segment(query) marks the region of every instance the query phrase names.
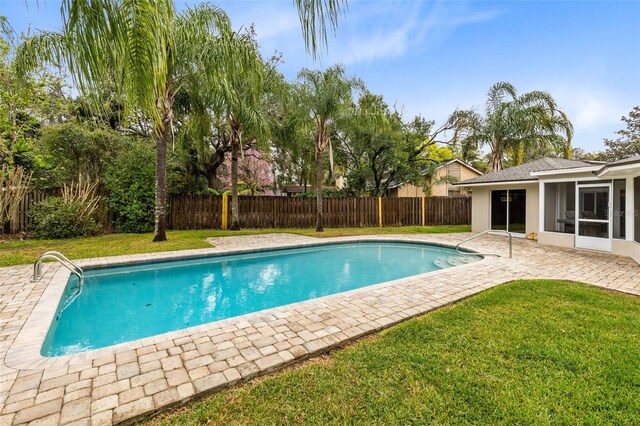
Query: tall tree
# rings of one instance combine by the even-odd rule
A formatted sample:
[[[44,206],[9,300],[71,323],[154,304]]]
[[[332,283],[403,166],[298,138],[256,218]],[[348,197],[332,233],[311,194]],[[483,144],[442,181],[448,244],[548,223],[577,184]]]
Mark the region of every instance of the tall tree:
[[[28,170],[32,170],[38,161],[34,156],[33,148],[35,139],[39,136],[42,125],[61,122],[67,117],[70,109],[70,103],[64,92],[65,85],[63,77],[52,73],[42,67],[37,67],[29,78],[20,78],[16,71],[16,62],[11,58],[10,51],[14,37],[9,28],[3,28],[3,22],[0,18],[0,163],[5,163],[11,166],[21,166]]]
[[[490,147],[490,168],[494,171],[502,170],[505,157],[511,155],[515,164],[523,164],[525,152],[530,151],[542,146],[550,146],[563,151],[565,157],[570,158],[573,127],[566,114],[559,109],[554,99],[549,93],[541,91],[532,91],[519,96],[514,86],[506,82],[500,82],[493,85],[488,93],[484,117],[472,110],[455,111],[450,118],[454,128],[468,132],[462,144],[486,145]]]
[[[221,65],[233,59],[227,53],[228,42],[233,36],[229,20],[223,10],[207,5],[188,8],[177,16],[170,0],[151,1],[147,0],[134,2],[110,0],[86,1],[63,1],[62,10],[64,26],[62,32],[43,32],[26,40],[18,51],[17,59],[25,73],[42,61],[66,65],[71,72],[77,86],[85,93],[99,94],[102,84],[117,81],[116,87],[121,88],[125,117],[141,113],[152,122],[156,150],[155,217],[154,241],[166,241],[166,176],[167,146],[173,139],[173,100],[185,82],[198,79],[211,85],[219,85],[223,77]]]
[[[243,152],[243,138],[249,135],[264,142],[268,128],[267,122],[262,109],[261,98],[264,91],[264,65],[258,53],[257,47],[249,37],[243,43],[248,44],[247,48],[255,50],[251,61],[244,64],[245,72],[242,76],[236,72],[236,66],[231,66],[227,72],[228,96],[224,96],[224,100],[218,113],[231,147],[231,215],[230,230],[240,230],[239,220],[238,183],[238,165],[240,157]]]
[[[298,74],[298,79],[302,85],[302,102],[306,107],[309,119],[314,123],[314,140],[316,159],[316,231],[321,233],[324,229],[323,224],[323,198],[322,191],[324,179],[324,157],[327,151],[332,149],[331,144],[331,133],[335,131],[338,121],[343,118],[352,102],[352,92],[356,89],[362,87],[362,83],[356,79],[347,77],[343,66],[336,65],[323,71],[304,69]]]
[[[102,85],[116,81],[115,87],[123,89],[125,116],[140,113],[152,122],[156,151],[156,203],[154,241],[166,241],[166,175],[167,145],[173,141],[173,102],[181,88],[181,79],[198,74],[202,85],[222,85],[221,66],[238,59],[228,54],[227,42],[233,35],[228,17],[221,9],[205,4],[188,9],[177,15],[173,0],[63,0],[61,8],[63,27],[62,32],[42,32],[24,42],[18,53],[20,68],[25,74],[43,61],[66,65],[82,93],[99,93]],[[335,31],[344,2],[340,0],[296,0],[307,49],[315,56],[327,37],[327,24]]]
[[[605,139],[604,143],[607,148],[605,154],[608,160],[613,161],[635,156],[640,155],[640,106],[635,106],[626,117],[625,115],[620,119],[626,124],[626,128],[616,132],[619,136],[616,140]]]

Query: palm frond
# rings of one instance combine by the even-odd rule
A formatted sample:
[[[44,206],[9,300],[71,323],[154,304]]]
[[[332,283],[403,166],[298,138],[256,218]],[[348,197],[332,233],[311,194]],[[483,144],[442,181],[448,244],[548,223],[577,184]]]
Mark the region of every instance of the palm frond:
[[[306,49],[315,59],[319,56],[321,47],[326,47],[328,42],[328,27],[332,34],[336,32],[338,27],[340,18],[343,14],[347,6],[346,0],[294,0],[295,4],[297,8]]]

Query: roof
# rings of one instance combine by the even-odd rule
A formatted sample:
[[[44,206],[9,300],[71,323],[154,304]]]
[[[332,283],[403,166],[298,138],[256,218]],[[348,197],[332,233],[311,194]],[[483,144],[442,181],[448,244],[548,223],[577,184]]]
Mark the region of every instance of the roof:
[[[439,164],[436,169],[437,170],[445,167],[453,163],[458,163],[467,168],[475,172],[480,175],[484,174],[473,167],[469,164],[459,159],[454,158],[454,159],[449,160]],[[394,182],[392,181],[387,188],[392,189],[398,187],[406,183],[407,182]],[[421,169],[421,173],[423,176],[427,173],[428,169],[426,166]]]
[[[623,165],[629,164],[636,163],[640,162],[640,155],[636,156],[635,156],[627,158],[612,162],[606,164],[607,168],[608,167]]]
[[[634,176],[637,174],[637,170],[640,166],[640,155],[631,157],[608,163],[601,168],[596,173],[598,177],[602,178],[607,176],[611,177],[612,176]]]
[[[540,172],[550,170],[556,170],[573,169],[593,166],[594,162],[556,158],[543,158],[538,160],[518,166],[511,167],[500,171],[485,174],[474,178],[459,182],[453,184],[462,186],[489,183],[493,183],[517,181],[538,181],[537,177],[530,175],[534,172]]]

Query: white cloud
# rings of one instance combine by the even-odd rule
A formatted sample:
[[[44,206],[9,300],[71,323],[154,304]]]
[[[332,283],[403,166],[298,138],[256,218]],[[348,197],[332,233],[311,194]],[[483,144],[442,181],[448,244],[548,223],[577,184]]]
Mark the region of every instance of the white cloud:
[[[391,8],[388,2],[385,8],[374,8],[371,12],[359,11],[359,20],[350,23],[356,27],[349,29],[348,33],[340,36],[330,49],[330,61],[351,64],[400,57],[413,50],[423,50],[443,40],[449,34],[461,26],[475,24],[493,19],[500,14],[494,10],[472,13],[468,12],[464,3],[455,3],[439,1],[428,3],[426,7],[422,1],[411,3],[412,7],[404,7],[395,5]]]
[[[600,96],[587,93],[582,93],[574,98],[575,105],[573,106],[576,110],[572,113],[576,116],[573,121],[576,128],[585,128],[596,127],[600,125],[613,123],[619,121],[620,116],[617,112],[615,106],[604,96]]]

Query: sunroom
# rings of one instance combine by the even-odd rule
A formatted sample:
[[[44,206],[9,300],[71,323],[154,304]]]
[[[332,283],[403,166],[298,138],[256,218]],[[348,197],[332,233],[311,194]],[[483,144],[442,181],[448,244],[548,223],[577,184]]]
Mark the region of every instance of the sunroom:
[[[488,230],[507,230],[516,235],[537,237],[539,243],[600,251],[629,256],[640,262],[640,156],[609,163],[547,158],[457,183],[472,190],[472,231],[477,232]]]
[[[539,179],[540,230],[537,238],[541,243],[605,251],[631,256],[640,259],[640,174],[640,157],[634,157],[606,164],[595,164],[591,166],[572,169],[539,171],[531,174]]]

